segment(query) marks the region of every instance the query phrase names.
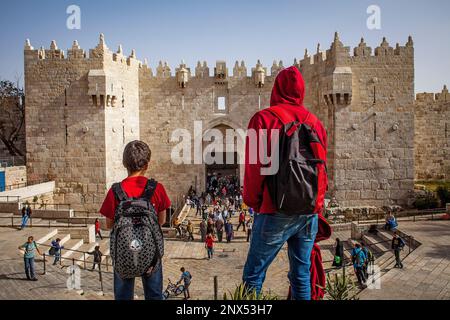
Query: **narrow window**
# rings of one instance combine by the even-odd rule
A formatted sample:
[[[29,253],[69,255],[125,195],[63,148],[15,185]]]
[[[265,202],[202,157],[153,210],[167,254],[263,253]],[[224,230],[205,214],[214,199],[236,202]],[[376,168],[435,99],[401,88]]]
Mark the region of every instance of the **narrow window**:
[[[374,141],[377,141],[377,124],[375,121],[374,126]]]
[[[64,94],[65,102],[65,106],[67,106],[67,89],[64,89]]]
[[[123,132],[122,131],[123,135],[123,144],[125,144],[125,126],[122,126]]]
[[[373,104],[376,104],[376,88],[374,85],[373,92]]]
[[[221,111],[225,111],[226,109],[226,102],[225,97],[218,97],[218,110]]]
[[[65,125],[65,144],[68,145],[68,127],[69,126]]]

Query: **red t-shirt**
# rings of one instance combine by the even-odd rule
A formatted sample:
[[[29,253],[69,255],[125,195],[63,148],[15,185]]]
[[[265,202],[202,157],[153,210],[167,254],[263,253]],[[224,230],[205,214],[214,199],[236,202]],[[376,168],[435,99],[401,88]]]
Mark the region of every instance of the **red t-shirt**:
[[[214,242],[214,238],[209,236],[206,239],[206,244],[208,248],[213,248]]]
[[[130,177],[122,181],[121,185],[124,191],[128,197],[139,198],[143,193],[148,180],[146,177],[140,176],[135,177]],[[157,213],[163,212],[171,206],[171,203],[164,188],[162,184],[158,183],[156,187],[153,195],[151,199],[151,202]],[[100,210],[100,213],[107,218],[113,220],[115,213],[115,209],[118,204],[114,196],[112,189],[111,188],[108,192]]]

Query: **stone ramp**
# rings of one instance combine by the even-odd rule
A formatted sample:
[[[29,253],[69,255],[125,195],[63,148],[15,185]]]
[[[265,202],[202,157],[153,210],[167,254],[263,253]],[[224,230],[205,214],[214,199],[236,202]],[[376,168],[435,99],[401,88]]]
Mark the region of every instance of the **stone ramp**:
[[[401,230],[408,234],[414,235],[417,240],[421,242],[421,245],[409,254],[403,261],[404,269],[390,269],[381,279],[381,290],[364,290],[360,295],[360,299],[365,300],[402,300],[406,299],[435,300],[450,300],[450,221],[422,221],[417,223],[411,222],[403,222],[401,226]]]

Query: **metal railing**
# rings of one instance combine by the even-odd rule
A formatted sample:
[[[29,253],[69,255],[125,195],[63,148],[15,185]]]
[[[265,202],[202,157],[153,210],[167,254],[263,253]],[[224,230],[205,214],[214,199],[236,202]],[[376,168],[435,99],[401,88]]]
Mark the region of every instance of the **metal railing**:
[[[50,180],[46,179],[40,179],[42,180],[37,180],[24,182],[8,185],[2,188],[0,188],[0,192],[9,191],[27,187],[36,185],[48,182],[50,182]]]
[[[411,221],[416,222],[417,218],[422,217],[431,217],[431,221],[438,217],[446,214],[446,208],[440,208],[436,209],[417,210],[400,212],[395,213],[396,221]],[[376,214],[372,214],[371,213],[372,217],[364,219],[362,219],[359,214],[356,220],[349,220],[349,222],[356,222],[359,224],[365,224],[376,221],[377,224],[385,222],[386,213],[378,213]]]
[[[93,261],[88,261],[86,256],[90,256],[89,252],[71,249],[61,248],[58,254],[58,259],[59,265],[64,267],[63,260],[70,261],[72,266],[78,265],[82,270],[89,271],[97,271],[96,269],[89,270],[87,266],[88,263],[94,263]],[[113,271],[108,271],[110,269],[112,270],[112,264],[108,264],[108,260],[112,260],[111,259],[110,255],[103,255],[105,258],[105,262],[101,261],[100,263],[95,263],[98,267],[98,272],[99,276],[98,280],[100,285],[100,288],[102,292],[104,291],[103,274],[113,274]],[[70,252],[74,253],[83,254],[82,260],[74,258],[64,257],[62,252]],[[43,254],[43,275],[45,275],[47,270],[46,261],[46,257],[50,257],[55,258],[55,255],[51,256],[45,252]],[[41,243],[38,243],[38,245],[43,247],[52,248],[53,246]],[[101,270],[103,265],[105,267],[106,271]],[[82,267],[77,263],[80,262]]]
[[[31,203],[23,203],[23,205],[30,205],[30,207],[34,210],[70,210],[71,208],[71,204],[59,203],[43,203],[33,202]]]
[[[0,196],[0,202],[5,202],[5,198],[6,199],[6,203],[10,203],[19,202],[21,198],[20,196]],[[9,200],[13,199],[12,200],[12,201]]]
[[[93,224],[86,221],[90,218],[84,218],[84,224],[77,222],[78,223],[71,222],[75,219],[79,220],[81,218],[57,218],[53,219],[35,218],[37,219],[41,219],[39,223],[33,223],[33,217],[30,217],[27,221],[26,227],[31,227],[29,228],[38,227],[59,227],[76,228],[80,228],[87,227]],[[5,224],[0,223],[0,227],[5,227],[5,226],[14,228],[22,226],[22,216],[17,216],[12,215],[5,217],[0,217],[0,221],[5,220],[9,222]]]

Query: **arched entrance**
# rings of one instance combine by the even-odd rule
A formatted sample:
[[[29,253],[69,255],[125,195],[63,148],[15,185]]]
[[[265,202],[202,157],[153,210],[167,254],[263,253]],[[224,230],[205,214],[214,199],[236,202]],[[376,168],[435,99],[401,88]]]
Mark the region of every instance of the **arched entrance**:
[[[245,139],[237,133],[236,128],[234,128],[227,123],[221,123],[210,126],[204,133],[204,137],[216,136],[218,135],[223,137],[222,146],[211,150],[211,146],[212,142],[208,141],[203,141],[203,149],[205,153],[205,191],[212,187],[218,187],[221,181],[222,185],[226,183],[231,183],[237,188],[241,187],[243,180],[244,168],[243,164],[244,148],[244,143]]]

